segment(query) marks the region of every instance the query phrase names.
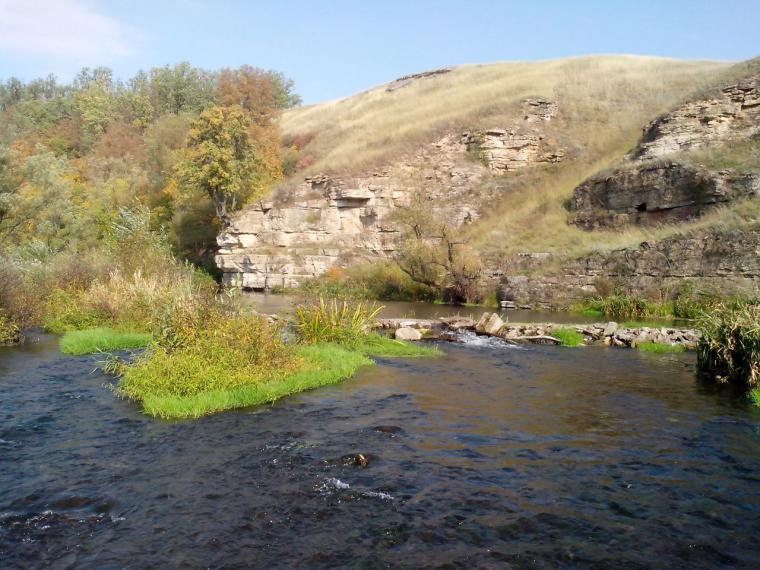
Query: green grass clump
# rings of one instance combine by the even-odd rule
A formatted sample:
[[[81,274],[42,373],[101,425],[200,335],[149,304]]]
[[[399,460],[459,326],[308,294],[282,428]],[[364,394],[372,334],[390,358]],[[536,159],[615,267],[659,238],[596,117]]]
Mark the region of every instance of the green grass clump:
[[[320,299],[296,306],[296,316],[298,333],[305,342],[310,344],[323,343],[336,343],[346,346],[350,346],[363,340],[377,316],[383,307],[362,301],[332,299],[328,301],[323,297],[318,297]]]
[[[264,318],[225,314],[220,311],[198,318],[189,318],[179,309],[180,316],[166,321],[174,330],[153,335],[155,339],[146,352],[124,368],[118,390],[121,395],[141,401],[149,394],[155,394],[188,397],[219,390],[233,390],[250,385],[278,379],[298,368],[299,363],[291,348],[285,345],[278,327],[268,324]]]
[[[760,407],[760,389],[755,389],[750,392],[750,398],[754,404],[755,405],[759,407]]]
[[[169,419],[196,418],[220,411],[257,405],[272,402],[282,397],[317,387],[336,383],[350,377],[362,366],[372,364],[371,360],[365,356],[333,344],[318,344],[299,347],[295,354],[300,364],[297,369],[286,372],[262,369],[255,375],[249,376],[245,384],[230,388],[216,388],[188,395],[181,395],[163,392],[148,387],[138,393],[133,392],[133,398],[140,402],[145,413],[151,416]],[[129,378],[128,371],[121,383]]]
[[[660,320],[627,320],[618,323],[619,328],[629,328],[633,329],[644,328],[656,329],[665,328],[672,326],[672,322],[667,319]]]
[[[104,327],[75,331],[66,332],[60,340],[60,351],[66,354],[77,355],[144,347],[150,343],[151,335],[146,333],[126,332],[119,331]]]
[[[549,335],[559,340],[562,346],[568,346],[572,347],[581,346],[584,344],[584,338],[582,334],[573,329],[564,327],[553,330]]]
[[[673,345],[665,343],[649,342],[638,344],[638,349],[644,352],[648,352],[657,354],[672,353],[683,352],[684,350],[683,345]]]
[[[611,296],[585,300],[582,304],[581,308],[588,309],[601,313],[603,315],[616,319],[642,319],[654,317],[668,317],[673,315],[673,304],[668,302],[663,303],[652,301],[635,296],[627,295],[609,295]]]
[[[595,318],[600,317],[604,317],[604,313],[602,311],[585,306],[582,304],[577,304],[570,308],[570,312],[576,313],[583,316]]]
[[[731,382],[749,390],[760,388],[760,301],[734,300],[721,303],[711,312],[706,312],[697,322],[702,334],[698,350],[698,369],[713,376],[720,382]]]

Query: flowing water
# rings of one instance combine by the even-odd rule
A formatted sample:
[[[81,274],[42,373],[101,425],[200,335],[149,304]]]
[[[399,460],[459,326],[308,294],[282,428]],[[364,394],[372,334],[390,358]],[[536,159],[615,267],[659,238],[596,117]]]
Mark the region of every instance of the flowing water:
[[[608,348],[508,347],[494,340],[443,346],[447,356],[439,359],[383,360],[344,383],[285,398],[274,405],[224,413],[195,421],[163,422],[144,417],[132,403],[114,398],[92,357],[71,358],[58,354],[55,338],[45,337],[37,344],[0,351],[0,568],[587,568],[758,568],[760,557],[760,411],[732,395],[708,389],[695,380],[692,354],[661,356]],[[365,468],[352,461],[357,452],[369,459]]]

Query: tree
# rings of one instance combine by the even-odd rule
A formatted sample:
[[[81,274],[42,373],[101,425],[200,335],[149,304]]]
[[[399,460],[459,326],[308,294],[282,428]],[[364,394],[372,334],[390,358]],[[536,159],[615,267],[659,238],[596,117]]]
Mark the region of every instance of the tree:
[[[227,227],[230,214],[248,199],[263,190],[266,177],[260,170],[261,162],[250,134],[251,117],[241,106],[207,108],[191,125],[188,135],[185,157],[177,166],[177,174],[186,191],[203,191],[213,202],[218,219]]]
[[[203,70],[192,66],[188,62],[183,62],[174,66],[166,66],[152,69],[150,75],[150,97],[153,110],[158,115],[169,113],[178,114],[186,112],[198,112],[213,104],[214,78],[212,74]],[[142,82],[144,78],[140,77],[138,82]]]
[[[238,105],[250,112],[254,123],[265,127],[278,115],[281,110],[300,104],[300,97],[293,93],[293,82],[280,73],[272,71],[267,71],[248,65],[244,65],[234,70],[225,68],[220,71],[217,81],[216,98],[222,106]]]
[[[478,255],[468,244],[461,230],[455,228],[443,217],[435,212],[430,202],[420,190],[413,194],[409,206],[400,208],[394,218],[403,228],[404,238],[397,262],[400,268],[414,281],[438,290],[446,301],[458,304],[475,300],[479,292],[480,281],[482,276],[482,266]]]

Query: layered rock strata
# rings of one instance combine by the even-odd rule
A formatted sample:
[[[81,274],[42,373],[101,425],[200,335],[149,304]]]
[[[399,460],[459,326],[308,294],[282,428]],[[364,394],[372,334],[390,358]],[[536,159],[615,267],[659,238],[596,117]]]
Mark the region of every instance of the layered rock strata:
[[[525,128],[519,125],[508,129],[494,129],[487,131],[482,140],[488,156],[485,164],[472,159],[471,134],[450,134],[422,147],[416,154],[390,164],[387,168],[353,177],[318,175],[309,177],[290,190],[280,188],[272,200],[251,204],[235,216],[231,224],[218,238],[219,249],[216,260],[226,284],[254,290],[266,290],[278,287],[293,287],[332,268],[346,267],[351,264],[393,257],[401,246],[402,232],[396,220],[398,212],[411,206],[427,208],[441,221],[454,228],[477,220],[489,196],[483,186],[493,174],[559,160],[565,152],[537,127]],[[545,99],[527,99],[523,103],[520,123],[540,124],[549,121],[557,111],[556,103]]]
[[[678,158],[679,154],[693,150],[723,147],[730,150],[732,144],[760,136],[760,76],[754,76],[722,90],[716,96],[687,103],[653,121],[645,130],[642,140],[619,169],[592,176],[574,189],[571,207],[573,214],[570,221],[587,230],[631,224],[650,225],[699,217],[718,204],[734,202],[760,193],[760,172],[726,170],[714,171],[686,162],[687,158]]]
[[[574,190],[571,207],[576,213],[571,222],[587,230],[625,226],[629,224],[648,225],[681,221],[700,216],[717,206],[753,196],[760,192],[760,173],[735,172],[731,170],[713,171],[694,165],[666,161],[599,174],[588,179]]]
[[[526,275],[508,275],[501,278],[501,297],[523,305],[566,307],[574,302],[612,288],[640,295],[649,292],[653,294],[676,292],[685,281],[696,282],[701,289],[724,294],[760,295],[760,225],[748,230],[712,230],[666,239],[655,243],[645,242],[634,248],[595,253],[565,264],[560,270],[544,274],[536,272]]]

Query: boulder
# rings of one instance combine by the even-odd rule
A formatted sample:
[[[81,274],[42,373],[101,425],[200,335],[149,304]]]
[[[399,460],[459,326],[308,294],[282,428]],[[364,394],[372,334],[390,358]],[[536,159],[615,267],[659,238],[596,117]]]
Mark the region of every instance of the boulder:
[[[489,335],[493,336],[498,335],[501,330],[505,325],[505,323],[497,313],[493,313],[488,320],[484,327],[484,332]]]
[[[618,324],[615,322],[608,322],[603,331],[603,336],[613,336],[616,332],[618,329]]]
[[[485,328],[491,316],[492,315],[489,312],[483,313],[475,325],[475,331],[479,333],[485,333]]]
[[[412,341],[418,341],[422,339],[422,333],[416,329],[409,327],[401,327],[395,331],[394,337],[399,340]]]

